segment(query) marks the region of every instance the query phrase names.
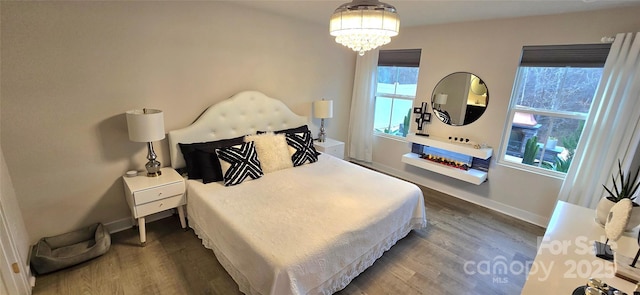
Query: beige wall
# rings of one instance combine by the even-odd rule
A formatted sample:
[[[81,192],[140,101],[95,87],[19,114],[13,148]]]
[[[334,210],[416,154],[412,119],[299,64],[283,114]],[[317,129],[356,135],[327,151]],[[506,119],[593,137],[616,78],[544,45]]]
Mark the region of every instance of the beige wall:
[[[470,138],[475,141],[486,143],[494,148],[494,153],[498,151],[505,122],[509,100],[522,46],[527,45],[599,43],[602,36],[612,36],[619,32],[640,31],[640,7],[622,9],[558,15],[449,24],[404,29],[385,49],[422,48],[419,81],[416,105],[423,101],[430,101],[432,91],[440,79],[452,72],[465,71],[475,73],[487,83],[490,94],[489,104],[485,113],[478,121],[463,127],[448,126],[436,120],[426,127],[428,133],[443,137],[454,136]],[[389,171],[450,194],[492,207],[499,210],[545,226],[556,201],[562,180],[534,174],[496,164],[497,155],[493,157],[487,183],[477,186],[400,163],[401,155],[410,151],[408,143],[376,136],[374,151],[374,164]]]
[[[354,71],[355,54],[334,42],[328,34],[326,26],[306,23],[221,2],[2,2],[1,36],[1,141],[7,164],[31,239],[63,233],[96,222],[108,223],[130,217],[120,176],[129,169],[144,170],[146,145],[128,141],[124,112],[130,109],[148,107],[164,110],[166,131],[187,126],[208,106],[243,90],[258,90],[282,100],[298,114],[310,115],[312,101],[323,98],[334,99],[334,118],[326,121],[328,133],[335,138],[345,141]],[[164,166],[169,165],[168,146],[166,139],[154,145]]]

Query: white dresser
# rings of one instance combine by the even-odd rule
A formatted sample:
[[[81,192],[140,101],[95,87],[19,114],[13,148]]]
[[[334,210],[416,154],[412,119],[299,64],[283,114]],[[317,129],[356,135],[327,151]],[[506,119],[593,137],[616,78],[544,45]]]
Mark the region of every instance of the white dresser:
[[[538,252],[535,259],[531,265],[527,279],[521,294],[533,295],[546,294],[571,294],[578,286],[585,285],[589,278],[597,278],[614,287],[631,295],[636,285],[615,276],[613,263],[594,256],[593,241],[598,240],[604,243],[606,239],[603,227],[595,222],[595,210],[559,201],[556,206],[543,239],[539,241]],[[625,233],[618,241],[609,243],[614,251],[633,259],[638,249],[637,236],[637,227],[633,232]]]

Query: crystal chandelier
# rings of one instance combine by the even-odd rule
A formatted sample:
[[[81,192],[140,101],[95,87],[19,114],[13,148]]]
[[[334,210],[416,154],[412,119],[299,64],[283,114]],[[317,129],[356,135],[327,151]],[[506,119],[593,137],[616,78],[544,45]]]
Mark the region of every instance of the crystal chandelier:
[[[330,34],[335,37],[336,42],[348,47],[357,52],[362,56],[367,51],[389,43],[392,37],[398,35],[399,29],[399,18],[395,8],[391,5],[374,0],[352,0],[352,2],[343,4],[336,9],[330,20]]]

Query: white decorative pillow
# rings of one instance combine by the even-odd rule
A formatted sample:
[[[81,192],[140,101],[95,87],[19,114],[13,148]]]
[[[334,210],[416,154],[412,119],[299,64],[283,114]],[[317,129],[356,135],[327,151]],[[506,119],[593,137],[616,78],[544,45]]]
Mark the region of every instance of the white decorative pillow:
[[[255,179],[259,178],[263,176],[263,172],[261,168],[261,164],[254,145],[254,142],[246,142],[238,145],[220,148],[215,150],[221,166],[223,174],[224,185],[229,186],[236,185],[241,183],[248,178]]]
[[[293,163],[290,155],[288,149],[287,141],[284,134],[275,134],[271,132],[253,135],[245,135],[245,142],[253,141],[255,144],[255,148],[261,163],[262,170],[264,173],[268,173],[279,170],[293,167]]]

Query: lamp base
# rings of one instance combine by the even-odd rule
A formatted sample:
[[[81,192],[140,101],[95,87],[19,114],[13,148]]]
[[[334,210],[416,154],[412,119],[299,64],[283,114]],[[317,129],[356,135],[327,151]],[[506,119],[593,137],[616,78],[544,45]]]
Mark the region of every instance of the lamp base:
[[[147,159],[149,160],[145,165],[145,167],[148,173],[147,174],[148,177],[156,177],[161,175],[161,164],[160,162],[156,160],[157,156],[153,148],[152,142],[148,142],[148,152]]]
[[[320,142],[325,142],[326,140],[326,135],[324,125],[324,119],[321,119],[321,125],[320,130],[317,141]]]
[[[148,173],[147,174],[148,177],[156,177],[161,175],[161,169],[160,171],[161,165],[161,164],[159,161],[155,160],[150,160],[150,161],[146,163],[145,167]]]
[[[156,177],[161,175],[162,174],[161,171],[159,171],[152,173],[148,172],[147,175],[149,177]]]

